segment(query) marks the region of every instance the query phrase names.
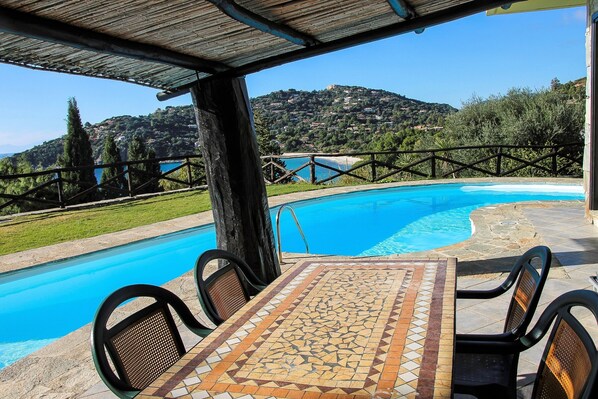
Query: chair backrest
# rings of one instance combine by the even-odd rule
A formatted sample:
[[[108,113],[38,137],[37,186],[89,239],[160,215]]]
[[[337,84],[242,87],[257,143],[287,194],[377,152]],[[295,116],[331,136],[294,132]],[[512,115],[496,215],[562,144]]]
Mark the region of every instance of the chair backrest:
[[[512,332],[516,337],[524,334],[531,321],[539,301],[550,268],[552,257],[550,249],[545,246],[537,246],[529,250],[519,257],[510,274],[503,284],[509,287],[517,280],[506,318],[505,323],[504,332]],[[540,263],[540,272],[536,270],[535,262]]]
[[[248,302],[250,298],[260,292],[265,286],[242,259],[227,251],[214,249],[206,251],[198,258],[195,268],[195,277],[197,293],[205,313],[217,326],[230,317]],[[219,269],[204,279],[203,275],[206,267],[212,260],[224,260]]]
[[[186,326],[192,331],[201,336],[205,336],[211,331],[198,322],[187,307],[176,295],[161,287],[139,284],[121,288],[106,298],[97,311],[92,327],[91,340],[94,363],[102,379],[111,390],[121,398],[134,397],[138,392],[146,387],[177,361],[186,351],[170,310],[169,305],[173,308]],[[128,300],[137,297],[146,297],[153,298],[155,302],[130,315],[109,328],[108,323],[111,315],[117,307]]]
[[[594,318],[584,320],[590,320],[593,327],[598,328],[598,293],[587,290],[575,290],[562,295],[549,305],[534,328],[521,340],[527,348],[532,346],[542,338],[548,330],[554,319],[555,321],[540,364],[532,395],[536,399],[586,399],[598,397],[598,385],[596,381],[598,370],[598,352],[594,341],[588,332],[576,317],[571,312],[571,308],[579,306],[584,307],[592,312]]]

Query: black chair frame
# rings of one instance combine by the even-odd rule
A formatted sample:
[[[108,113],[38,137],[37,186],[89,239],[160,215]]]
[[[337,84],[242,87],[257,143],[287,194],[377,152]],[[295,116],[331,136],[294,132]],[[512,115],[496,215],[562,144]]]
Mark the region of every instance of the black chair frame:
[[[249,301],[251,297],[256,295],[268,285],[260,280],[245,261],[233,254],[227,251],[218,249],[206,250],[197,260],[194,272],[197,293],[202,307],[205,313],[215,325],[220,325],[225,321],[219,315],[208,291],[209,287],[223,275],[234,269],[241,283],[246,301]],[[202,277],[207,264],[214,260],[225,260],[229,263],[221,267],[205,279]]]
[[[106,298],[97,311],[91,329],[91,335],[92,357],[97,370],[105,384],[120,398],[131,398],[137,395],[140,391],[132,386],[124,370],[123,365],[111,341],[114,337],[137,321],[157,311],[162,310],[169,329],[173,332],[173,336],[179,356],[185,355],[186,351],[168,305],[173,308],[187,328],[198,336],[206,337],[212,330],[202,325],[193,315],[185,303],[173,293],[161,287],[143,284],[137,284],[120,288]],[[153,298],[156,302],[130,315],[110,328],[106,327],[109,319],[115,309],[128,300],[139,297],[146,297]],[[116,372],[116,374],[110,365],[106,352],[107,351]]]
[[[536,288],[522,321],[517,327],[509,331],[497,334],[456,334],[456,340],[480,340],[495,341],[499,340],[512,341],[525,333],[531,322],[536,309],[551,266],[552,256],[550,249],[545,246],[537,246],[530,249],[518,258],[510,273],[501,285],[491,290],[457,290],[456,295],[457,299],[490,299],[495,298],[507,292],[516,282],[524,270],[528,270],[536,283]],[[530,262],[536,258],[541,259],[542,264],[539,274]],[[509,315],[515,306],[515,302],[513,299],[506,314]],[[505,331],[508,325],[508,317],[505,323]]]
[[[542,357],[542,361],[538,370],[538,375],[543,371],[549,350],[553,341],[558,327],[562,321],[566,322],[578,336],[588,352],[591,364],[591,368],[581,394],[580,399],[598,398],[598,385],[596,381],[598,374],[598,351],[595,343],[576,317],[571,314],[571,309],[575,307],[583,307],[591,311],[598,325],[598,293],[587,290],[574,290],[561,295],[550,304],[542,314],[534,327],[525,335],[520,337],[513,341],[481,341],[477,340],[456,342],[457,350],[463,352],[496,354],[505,355],[517,355],[537,344],[546,335],[554,321],[554,324]],[[540,379],[536,379],[531,398],[536,398]],[[505,398],[497,390],[495,395],[480,396],[480,398]],[[516,375],[510,377],[509,381],[514,385],[516,384]]]

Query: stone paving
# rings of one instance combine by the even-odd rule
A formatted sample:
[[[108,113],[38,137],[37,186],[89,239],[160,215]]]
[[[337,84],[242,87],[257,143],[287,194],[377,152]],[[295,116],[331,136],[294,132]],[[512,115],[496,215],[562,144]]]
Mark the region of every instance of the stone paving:
[[[587,277],[598,272],[598,230],[585,220],[582,201],[566,202],[513,204],[484,208],[474,212],[471,217],[476,230],[472,238],[461,243],[433,251],[407,255],[411,257],[433,258],[455,256],[459,259],[458,270],[458,288],[473,288],[478,289],[494,287],[502,282],[514,259],[530,247],[541,244],[548,245],[554,252],[554,261],[537,314],[551,301],[563,292],[580,288],[591,288]],[[89,356],[89,326],[85,326],[64,338],[0,371],[0,398],[113,398],[100,381]],[[104,248],[211,222],[211,214],[205,213],[98,238],[0,257],[0,272],[30,267],[38,263],[92,251],[99,246]],[[490,301],[459,300],[457,304],[457,332],[501,332],[509,298],[508,294]],[[164,285],[183,299],[197,316],[201,314],[191,272]],[[368,188],[381,188],[388,185],[377,185],[370,187],[337,188],[289,195],[271,198],[270,205]],[[521,385],[529,383],[543,348],[539,345],[523,356],[520,365]],[[284,269],[306,255],[286,254]],[[185,339],[188,346],[193,344],[192,334],[186,333]],[[127,306],[135,308],[135,302]]]

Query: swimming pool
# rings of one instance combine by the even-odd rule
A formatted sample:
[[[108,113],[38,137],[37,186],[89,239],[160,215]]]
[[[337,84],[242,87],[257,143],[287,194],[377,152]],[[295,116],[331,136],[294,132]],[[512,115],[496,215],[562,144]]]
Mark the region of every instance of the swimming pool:
[[[206,226],[156,238],[0,276],[0,369],[5,366],[90,322],[99,304],[108,294],[125,285],[139,283],[160,285],[190,270],[199,254],[215,245],[215,234],[212,226]],[[439,184],[363,191],[298,202],[292,204],[306,234],[312,253],[347,255],[379,255],[417,251],[445,246],[464,240],[472,234],[468,213],[479,207],[501,203],[536,200],[566,200],[583,198],[582,187],[575,185],[537,185]],[[285,213],[281,221],[281,232],[284,252],[304,252],[304,246],[291,217]]]

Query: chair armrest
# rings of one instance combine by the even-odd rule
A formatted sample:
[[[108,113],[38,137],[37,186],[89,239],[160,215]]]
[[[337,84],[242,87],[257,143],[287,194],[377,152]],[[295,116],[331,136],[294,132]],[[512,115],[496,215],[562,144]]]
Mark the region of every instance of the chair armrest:
[[[510,287],[504,287],[504,284],[500,286],[490,290],[457,290],[456,295],[457,299],[489,299],[497,297],[505,293]]]
[[[517,338],[513,333],[509,331],[509,332],[494,334],[456,334],[456,341],[474,341],[478,342],[482,341],[497,342],[514,342]]]
[[[264,289],[268,286],[253,283],[252,281],[247,278],[244,278],[245,282],[250,290],[250,296],[254,296],[258,294]]]
[[[503,354],[503,355],[520,353],[524,349],[518,340],[509,342],[503,341],[471,341],[464,340],[455,342],[455,353],[496,354]]]

